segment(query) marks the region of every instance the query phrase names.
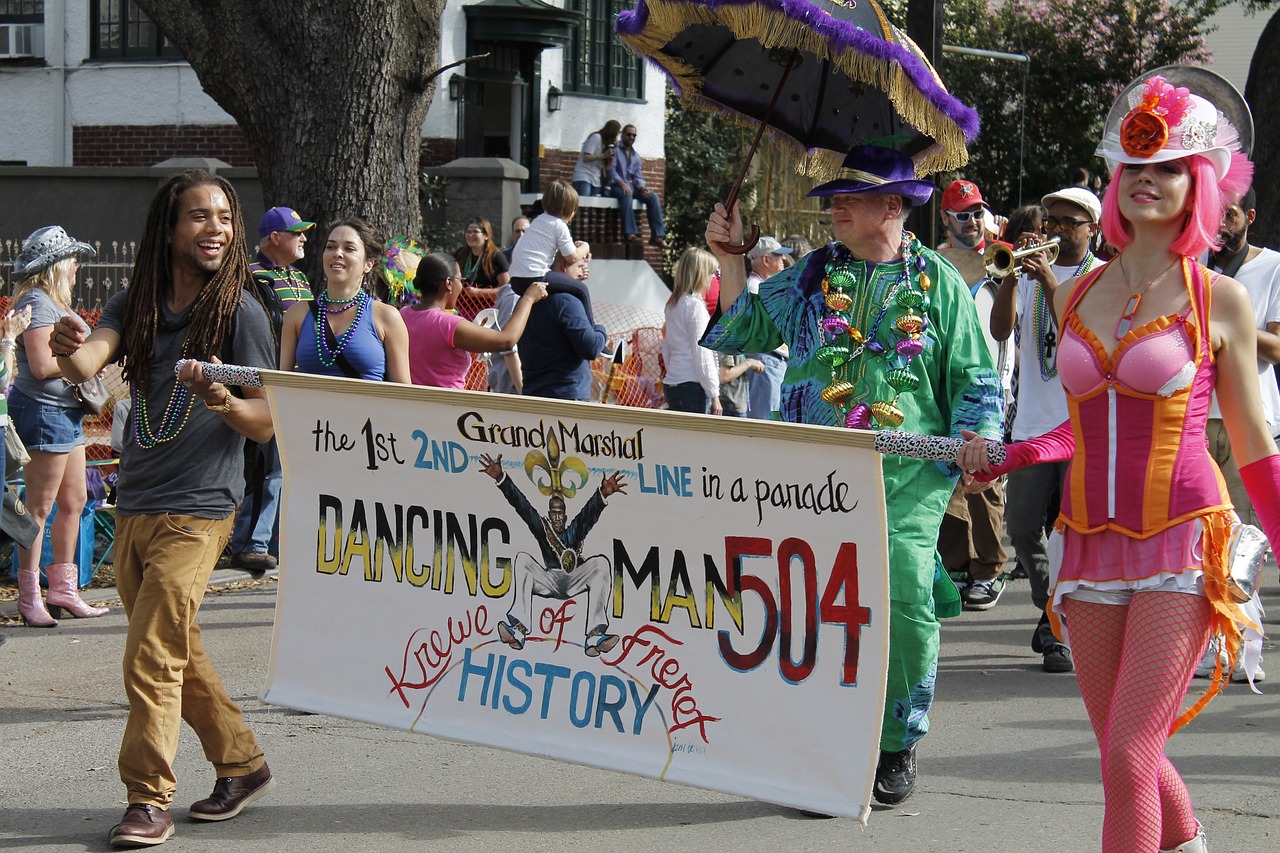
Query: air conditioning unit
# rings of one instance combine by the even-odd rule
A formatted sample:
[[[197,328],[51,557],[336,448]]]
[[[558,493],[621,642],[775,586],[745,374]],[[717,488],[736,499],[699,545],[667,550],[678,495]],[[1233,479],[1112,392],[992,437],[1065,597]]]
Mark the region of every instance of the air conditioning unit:
[[[44,55],[43,26],[39,24],[0,24],[0,59],[10,59],[40,57]]]

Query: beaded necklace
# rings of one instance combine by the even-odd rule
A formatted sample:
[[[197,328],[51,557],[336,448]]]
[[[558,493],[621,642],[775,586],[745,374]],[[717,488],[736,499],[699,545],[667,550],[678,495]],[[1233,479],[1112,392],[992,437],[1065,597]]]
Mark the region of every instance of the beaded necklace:
[[[361,291],[358,291],[356,295],[348,299],[340,300],[335,300],[327,297],[327,290],[326,292],[325,303],[327,307],[325,312],[331,316],[335,314],[342,313],[352,308],[357,306]]]
[[[315,312],[316,322],[315,335],[318,361],[325,367],[333,367],[357,328],[371,298],[367,291],[360,290],[352,299],[336,301],[336,303],[345,306],[331,311],[327,288],[315,297],[319,310]],[[327,341],[328,323],[327,319],[330,315],[337,314],[349,309],[353,304],[357,310],[349,326],[337,340],[334,348],[330,348]]]
[[[132,430],[135,442],[141,449],[148,450],[173,439],[183,431],[190,417],[193,407],[195,396],[190,390],[179,382],[175,381],[170,397],[162,415],[159,432],[153,432],[150,425],[146,396],[134,385],[131,390],[132,416]],[[181,352],[184,359],[188,356],[185,342]]]
[[[838,242],[829,244],[822,285],[825,309],[821,327],[829,342],[815,351],[815,359],[831,368],[831,381],[820,393],[823,400],[832,405],[839,419],[847,428],[868,429],[875,425],[897,428],[906,417],[896,404],[902,392],[912,392],[919,386],[919,379],[909,369],[910,362],[924,350],[922,335],[929,321],[915,310],[928,311],[930,280],[925,272],[926,260],[910,251],[914,235],[904,230],[901,243],[903,269],[897,281],[888,289],[869,329],[865,332],[854,326],[853,321],[868,314],[871,307],[874,284],[867,274],[867,263],[854,260],[847,247]],[[865,392],[855,400],[855,394],[865,375],[869,358],[862,358],[867,354],[884,357],[886,380],[895,392],[893,399],[865,402]],[[902,338],[890,347],[877,340],[882,323],[893,305],[905,311],[890,327]],[[912,287],[911,273],[913,266],[917,272],[918,291]],[[852,292],[859,297],[856,312]]]
[[[151,431],[145,397],[136,387],[131,392],[133,411],[133,432],[135,441],[140,448],[148,450],[174,439],[185,427],[193,409],[194,395],[186,388],[176,382],[161,419],[161,426],[158,433]]]
[[[1056,357],[1053,352],[1055,335],[1050,320],[1050,312],[1047,298],[1041,285],[1037,282],[1036,287],[1033,314],[1034,332],[1036,336],[1039,367],[1042,380],[1049,381],[1057,376]],[[1070,278],[1074,278],[1091,271],[1096,259],[1091,251],[1086,250],[1086,255]]]
[[[468,283],[474,285],[476,280],[475,276],[481,271],[482,267],[483,259],[474,255],[469,255],[463,269],[462,278]]]

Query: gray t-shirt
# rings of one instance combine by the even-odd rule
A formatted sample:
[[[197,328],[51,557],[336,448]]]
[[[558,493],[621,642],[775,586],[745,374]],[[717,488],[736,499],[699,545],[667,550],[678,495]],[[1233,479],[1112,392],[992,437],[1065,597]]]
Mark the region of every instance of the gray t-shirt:
[[[75,396],[71,385],[58,376],[41,380],[32,375],[25,346],[20,343],[16,350],[17,373],[13,385],[26,396],[42,404],[74,409],[81,408]],[[32,315],[27,331],[42,330],[41,334],[48,335],[50,328],[69,311],[59,306],[43,289],[33,288],[19,299],[13,308],[18,309],[30,306]]]
[[[750,371],[746,371],[735,379],[720,385],[720,399],[724,415],[735,415],[748,413],[749,395],[749,381]],[[741,355],[719,354],[719,367],[733,368],[745,361],[746,357]]]
[[[514,347],[512,350],[491,354],[488,375],[489,391],[515,395],[516,393],[514,382],[507,368],[504,356],[509,352],[515,352]],[[510,284],[500,287],[494,304],[497,311],[497,326],[499,330],[505,327],[512,315],[520,297],[514,293]]]
[[[215,519],[229,516],[241,502],[244,489],[244,437],[227,426],[220,416],[207,410],[200,397],[193,397],[186,425],[172,439],[146,450],[137,443],[133,421],[145,413],[152,435],[160,435],[165,409],[177,385],[174,366],[181,357],[190,319],[190,308],[178,315],[162,309],[162,325],[156,336],[149,390],[144,401],[136,397],[125,432],[119,480],[117,512],[121,515],[160,515],[169,513]],[[249,294],[243,294],[235,325],[230,363],[261,368],[275,368],[275,345],[266,312]],[[98,328],[111,329],[123,335],[126,292],[115,293],[104,310]]]

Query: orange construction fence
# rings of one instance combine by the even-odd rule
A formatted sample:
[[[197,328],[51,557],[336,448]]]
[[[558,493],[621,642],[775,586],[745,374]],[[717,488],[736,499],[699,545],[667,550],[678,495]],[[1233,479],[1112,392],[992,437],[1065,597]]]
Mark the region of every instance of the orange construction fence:
[[[592,399],[597,402],[633,407],[663,408],[666,404],[662,389],[662,370],[660,354],[662,316],[646,309],[609,302],[595,302],[593,307],[598,321],[606,327],[611,351],[621,342],[625,358],[619,363],[603,355],[593,362]],[[86,416],[82,424],[86,437],[86,459],[91,462],[110,459],[113,455],[110,443],[113,411],[116,401],[128,398],[128,389],[123,380],[120,365],[110,364],[103,372],[104,381],[111,392],[111,398],[101,414]],[[475,355],[467,375],[466,389],[488,391],[489,354]],[[459,312],[470,318],[493,305],[493,297],[482,292],[480,296],[464,294],[458,305]],[[77,313],[92,329],[101,317],[101,307],[77,309]],[[11,299],[0,295],[0,316],[7,312]]]

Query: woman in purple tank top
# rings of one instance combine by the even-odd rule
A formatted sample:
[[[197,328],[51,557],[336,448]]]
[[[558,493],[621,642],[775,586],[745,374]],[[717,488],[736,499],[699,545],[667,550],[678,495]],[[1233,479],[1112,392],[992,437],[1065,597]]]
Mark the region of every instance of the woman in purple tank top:
[[[325,287],[317,292],[314,302],[297,303],[287,311],[282,331],[280,368],[330,376],[409,383],[408,332],[398,310],[373,298],[367,282],[384,247],[380,234],[366,221],[356,216],[336,221],[329,228],[323,252]]]

